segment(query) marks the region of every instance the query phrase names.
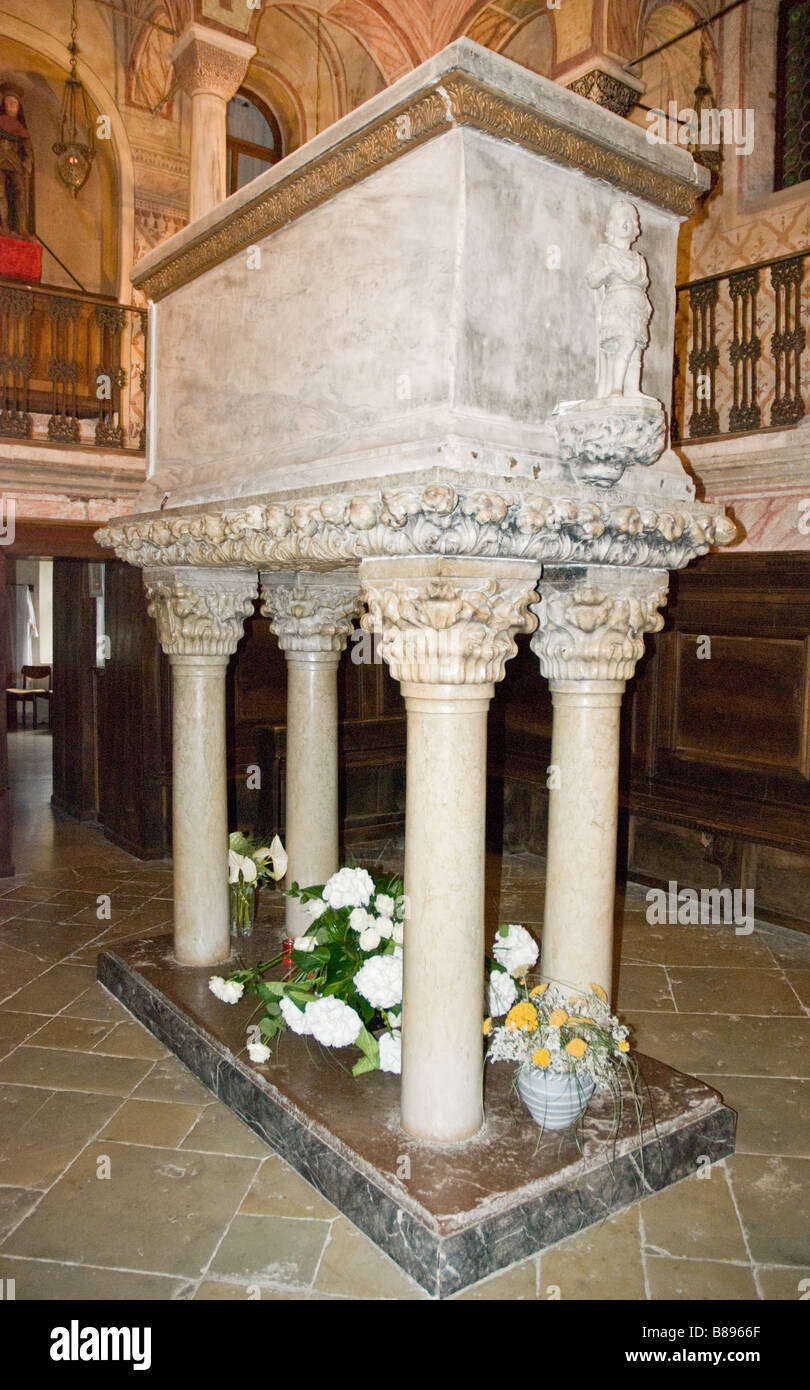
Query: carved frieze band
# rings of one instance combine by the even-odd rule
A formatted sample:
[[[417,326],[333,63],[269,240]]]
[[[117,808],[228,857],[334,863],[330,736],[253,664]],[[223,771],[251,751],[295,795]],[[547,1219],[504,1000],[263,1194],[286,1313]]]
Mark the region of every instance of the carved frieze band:
[[[330,577],[316,575],[271,576],[263,574],[261,578],[263,593],[261,610],[268,618],[284,652],[341,652],[353,627],[353,620],[358,613],[362,602],[359,582],[353,577],[350,583],[340,576],[329,582]]]
[[[489,577],[497,562],[488,567],[484,563],[479,574],[443,576],[429,573],[421,577],[361,577],[367,610],[360,621],[363,629],[378,636],[380,654],[397,681],[432,684],[487,684],[503,679],[506,661],[516,653],[515,634],[532,631],[537,622],[528,606],[535,597],[536,573],[529,577]]]
[[[244,630],[244,620],[252,614],[258,587],[256,574],[247,572],[200,569],[176,570],[162,567],[145,569],[143,578],[148,601],[148,613],[155,619],[162,648],[168,655],[228,656],[234,652]]]
[[[186,247],[151,272],[133,275],[133,281],[149,298],[157,300],[378,169],[406,151],[456,125],[465,125],[514,142],[564,165],[577,168],[620,187],[627,196],[638,196],[681,215],[692,215],[700,189],[697,184],[677,178],[628,153],[607,148],[539,112],[502,96],[459,72],[365,130],[353,133],[315,162],[309,164],[235,212],[213,232]]]
[[[518,490],[484,490],[439,483],[353,495],[339,494],[284,504],[280,502],[185,516],[165,512],[155,517],[109,524],[95,534],[100,544],[113,549],[119,558],[137,566],[238,566],[274,570],[334,570],[373,555],[469,555],[536,560],[542,564],[572,563],[679,569],[714,545],[728,544],[736,535],[736,525],[723,514],[677,507],[671,510],[640,507],[599,498],[584,500],[568,495],[547,496]]]
[[[538,617],[538,627],[531,641],[532,649],[538,657],[543,676],[548,680],[629,681],[644,650],[644,634],[661,630],[663,618],[659,611],[666,603],[668,584],[666,573],[615,571],[589,567],[583,570],[581,578],[572,570],[546,572],[538,586],[541,602],[533,607]]]

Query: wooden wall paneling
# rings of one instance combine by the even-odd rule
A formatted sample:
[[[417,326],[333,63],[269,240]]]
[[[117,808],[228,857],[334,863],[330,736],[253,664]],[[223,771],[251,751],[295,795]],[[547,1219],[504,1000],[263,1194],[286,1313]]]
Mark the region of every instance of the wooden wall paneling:
[[[53,806],[79,819],[95,819],[97,811],[95,764],[96,721],[95,692],[96,604],[89,591],[88,566],[85,560],[56,558],[53,571]]]
[[[12,810],[9,787],[8,764],[8,737],[6,712],[4,708],[0,736],[0,878],[14,876],[14,868],[12,856]],[[6,673],[8,669],[8,626],[6,576],[6,552],[4,546],[0,551],[0,675],[3,691],[6,687]]]

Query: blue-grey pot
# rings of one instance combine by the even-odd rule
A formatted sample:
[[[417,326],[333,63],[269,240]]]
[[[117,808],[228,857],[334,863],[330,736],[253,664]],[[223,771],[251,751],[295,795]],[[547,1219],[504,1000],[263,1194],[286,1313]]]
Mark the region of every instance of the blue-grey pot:
[[[517,1078],[518,1092],[536,1123],[543,1129],[560,1130],[571,1126],[585,1109],[595,1089],[595,1083],[588,1073],[559,1075],[545,1072],[527,1063],[520,1068]]]

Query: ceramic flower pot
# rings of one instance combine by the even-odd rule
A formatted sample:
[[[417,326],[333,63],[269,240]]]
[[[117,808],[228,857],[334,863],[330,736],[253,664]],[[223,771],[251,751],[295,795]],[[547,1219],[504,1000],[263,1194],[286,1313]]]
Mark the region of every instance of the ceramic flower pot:
[[[567,1128],[573,1124],[586,1107],[595,1089],[595,1082],[586,1071],[578,1075],[549,1073],[525,1063],[518,1072],[517,1081],[518,1092],[536,1123],[543,1129],[558,1130]]]
[[[230,916],[230,933],[232,937],[249,937],[253,933],[255,918],[256,888],[255,884],[229,884]]]

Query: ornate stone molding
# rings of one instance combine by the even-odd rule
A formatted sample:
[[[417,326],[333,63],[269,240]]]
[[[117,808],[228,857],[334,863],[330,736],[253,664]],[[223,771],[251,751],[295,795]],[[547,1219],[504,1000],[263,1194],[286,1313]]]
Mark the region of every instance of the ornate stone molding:
[[[172,47],[169,56],[174,65],[178,81],[185,92],[191,97],[204,93],[214,94],[226,101],[233,97],[244,79],[250,60],[256,52],[255,47],[230,35],[192,23]]]
[[[361,566],[362,591],[368,610],[361,619],[363,629],[378,636],[380,653],[397,681],[424,684],[488,684],[503,679],[506,661],[516,653],[515,634],[533,630],[536,622],[528,606],[536,594],[537,566],[511,562],[429,561],[368,561]]]
[[[643,634],[661,630],[663,618],[658,611],[667,601],[668,574],[651,571],[631,571],[589,566],[583,569],[567,568],[545,570],[538,588],[542,602],[532,606],[538,617],[538,628],[531,640],[532,649],[538,657],[543,676],[550,680],[625,681],[631,678],[644,649]]]
[[[180,570],[162,567],[145,569],[143,577],[148,600],[148,613],[155,619],[162,648],[168,655],[205,656],[228,656],[234,652],[243,632],[245,619],[251,615],[258,588],[256,574],[238,570],[226,572],[204,568]]]
[[[736,535],[736,525],[721,512],[699,503],[669,508],[641,505],[614,492],[610,498],[512,487],[492,479],[492,489],[441,483],[257,504],[180,516],[167,512],[112,524],[97,532],[98,543],[113,549],[119,558],[138,566],[230,566],[278,570],[334,570],[372,556],[431,555],[499,557],[532,560],[540,564],[569,563],[679,569],[714,545],[728,544]]]
[[[547,115],[492,90],[461,72],[455,72],[366,128],[351,133],[333,147],[234,211],[229,217],[153,269],[134,273],[133,280],[151,300],[160,298],[266,236],[420,144],[454,126],[467,126],[511,141],[566,166],[580,169],[619,187],[627,196],[638,196],[686,217],[693,213],[701,189],[696,182],[680,178],[633,153],[608,148]]]
[[[270,619],[271,626],[284,652],[341,652],[353,627],[353,620],[359,611],[362,603],[360,587],[355,575],[343,573],[332,575],[315,573],[286,575],[260,574],[263,594],[261,612]]]
[[[626,469],[634,465],[649,467],[659,458],[666,445],[666,417],[660,402],[648,398],[612,397],[603,401],[579,402],[563,413],[554,413],[549,422],[554,430],[562,459],[568,462],[577,481],[603,487],[611,486],[621,479]]]
[[[623,117],[627,117],[639,100],[639,84],[633,85],[596,66],[566,85],[570,90]]]

